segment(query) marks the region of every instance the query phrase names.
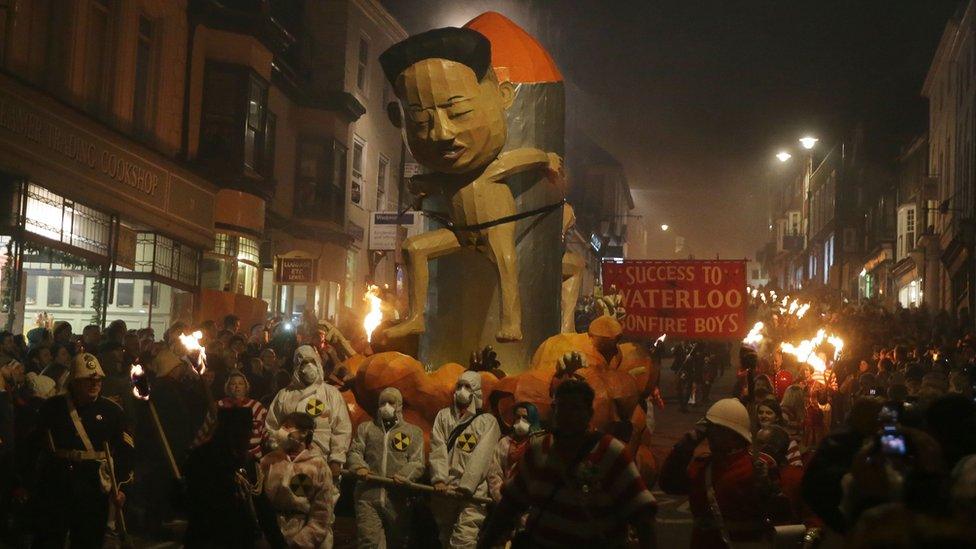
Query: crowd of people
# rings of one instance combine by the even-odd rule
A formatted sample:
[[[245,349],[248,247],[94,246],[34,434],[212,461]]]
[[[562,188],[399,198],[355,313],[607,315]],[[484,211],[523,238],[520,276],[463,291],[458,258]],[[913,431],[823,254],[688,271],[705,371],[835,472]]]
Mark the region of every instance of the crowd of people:
[[[850,547],[972,547],[976,542],[973,528],[976,506],[976,408],[974,401],[976,346],[965,312],[954,322],[944,313],[931,317],[921,310],[898,309],[893,313],[871,304],[829,306],[818,302],[806,317],[789,314],[770,300],[770,305],[754,304],[752,315],[765,321],[765,338],[742,347],[733,398],[715,401],[696,430],[686,434],[674,447],[662,466],[659,483],[664,492],[688,495],[694,522],[692,547],[718,547],[757,543],[803,544],[810,546],[842,538]],[[819,328],[842,339],[799,354],[780,343],[812,337]],[[723,350],[699,351],[693,347],[691,354],[678,347],[675,363],[697,360],[701,364],[721,361]],[[679,388],[692,378],[696,385],[708,383],[707,377],[688,375],[701,368],[684,365],[675,367]],[[686,390],[679,392],[682,408],[691,400]],[[707,441],[707,452],[696,450]]]
[[[238,319],[229,315],[220,324],[174,325],[158,338],[152,329],[130,330],[118,320],[103,330],[93,324],[76,335],[66,322],[20,335],[0,332],[0,540],[11,547],[96,547],[135,534],[145,539],[172,539],[191,547],[333,547],[336,510],[344,506],[353,517],[359,547],[498,547],[510,539],[514,547],[563,547],[596,541],[605,547],[654,546],[656,503],[627,446],[611,434],[591,432],[595,391],[580,377],[571,375],[552,383],[552,410],[546,422],[531,402],[516,403],[511,422],[501,421],[483,400],[480,372],[465,370],[456,381],[451,405],[441,410],[428,434],[404,418],[404,396],[391,386],[381,392],[369,420],[353,428],[343,388],[340,358],[328,335],[315,325],[257,324],[243,333]],[[756,303],[750,314],[767,323],[761,343],[740,346],[733,395],[712,394],[713,382],[735,368],[732,344],[681,343],[671,347],[679,408],[706,410],[696,428],[682,437],[660,466],[657,482],[664,492],[687,495],[694,520],[691,547],[724,547],[774,543],[812,546],[838,535],[855,547],[973,546],[976,520],[976,342],[966,322],[907,310],[891,314],[870,306],[816,307],[803,318]],[[815,351],[823,368],[779,344],[808,336],[819,328],[842,335],[845,344],[824,341]],[[616,325],[616,320],[603,316],[594,326]]]
[[[594,390],[578,379],[563,379],[555,389],[551,428],[543,434],[538,410],[532,403],[515,403],[510,428],[485,408],[479,371],[465,370],[457,379],[451,405],[440,411],[429,434],[404,419],[402,394],[391,386],[382,391],[368,421],[353,429],[342,387],[338,352],[318,325],[257,324],[242,334],[239,319],[229,315],[219,326],[210,321],[193,327],[178,322],[158,338],[151,329],[130,330],[119,320],[103,330],[89,325],[77,336],[66,323],[32,329],[24,336],[0,332],[0,483],[0,540],[11,547],[88,547],[124,544],[131,538],[176,541],[188,547],[333,547],[337,504],[352,508],[358,547],[497,546],[521,524],[522,534],[549,546],[590,538],[593,528],[565,523],[563,512],[590,513],[589,486],[572,484],[552,501],[536,481],[514,475],[526,451],[545,468],[550,454],[577,465],[591,462],[613,478],[612,489],[595,500],[601,516],[599,535],[613,546],[623,544],[629,532],[651,546],[654,501],[624,445],[609,435],[591,435],[586,427],[593,412]],[[553,506],[527,525],[525,515],[531,505]],[[489,528],[485,523],[489,507],[498,503]],[[525,468],[524,475],[544,475],[546,469]]]

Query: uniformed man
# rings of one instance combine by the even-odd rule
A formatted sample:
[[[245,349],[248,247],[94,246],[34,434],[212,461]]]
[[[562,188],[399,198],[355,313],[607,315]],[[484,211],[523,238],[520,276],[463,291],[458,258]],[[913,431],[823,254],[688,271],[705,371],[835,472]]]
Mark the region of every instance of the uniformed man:
[[[392,478],[396,482],[400,484],[417,480],[425,470],[423,433],[420,428],[403,420],[403,399],[399,390],[388,386],[380,394],[373,421],[360,424],[348,456],[348,465],[362,480],[357,484],[355,493],[358,546],[365,549],[385,546],[389,549],[409,546],[410,523],[409,502],[403,490],[389,490],[382,485],[364,480],[369,474]]]
[[[769,500],[762,491],[769,470],[775,467],[775,462],[766,455],[750,453],[752,438],[750,417],[746,408],[737,398],[721,399],[710,407],[696,429],[688,433],[675,445],[663,464],[659,482],[663,491],[669,494],[688,495],[690,507],[694,520],[691,542],[691,548],[729,547],[752,543],[764,543],[774,518],[768,507]],[[696,456],[695,449],[707,439],[709,452]]]
[[[283,426],[284,418],[293,412],[305,413],[314,419],[313,443],[328,462],[334,482],[338,485],[340,472],[351,442],[352,429],[347,406],[338,388],[326,383],[321,358],[312,346],[304,345],[295,350],[293,378],[290,384],[279,392],[271,403],[266,419],[267,432],[273,433]],[[326,547],[332,547],[332,536],[331,525],[334,519],[333,509],[340,492],[335,489],[331,496],[331,506],[328,510],[329,520]]]
[[[453,405],[439,411],[435,419],[431,434],[431,449],[430,460],[431,480],[435,489],[440,492],[452,492],[465,496],[475,495],[482,497],[488,497],[487,472],[500,436],[500,431],[495,417],[482,409],[481,378],[479,372],[465,371],[456,382]],[[475,547],[486,512],[485,505],[460,499],[440,497],[432,500],[432,510],[438,526],[442,547],[459,548]]]
[[[111,472],[113,468],[119,485],[131,480],[132,437],[126,430],[124,413],[119,405],[100,396],[105,375],[96,357],[89,353],[80,353],[73,361],[67,392],[48,399],[40,408],[38,428],[42,442],[46,447],[39,462],[37,501],[39,505],[34,543],[34,547],[63,547],[69,532],[72,547],[102,547],[111,500],[118,507],[124,505],[125,497],[121,489],[113,494]],[[107,442],[111,454],[104,450]]]

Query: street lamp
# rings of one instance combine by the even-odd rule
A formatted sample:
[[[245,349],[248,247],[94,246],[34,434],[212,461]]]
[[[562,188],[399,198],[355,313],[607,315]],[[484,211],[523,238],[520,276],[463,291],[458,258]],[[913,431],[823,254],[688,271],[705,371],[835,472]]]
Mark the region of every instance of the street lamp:
[[[660,226],[661,230],[665,232],[669,230],[669,228],[670,228],[668,224],[663,224]]]
[[[780,152],[776,154],[776,158],[781,162],[785,162],[789,160],[792,156],[791,154],[785,151],[780,151]]]
[[[817,138],[810,136],[806,136],[799,139],[799,141],[803,148],[809,150],[813,148],[819,140]]]

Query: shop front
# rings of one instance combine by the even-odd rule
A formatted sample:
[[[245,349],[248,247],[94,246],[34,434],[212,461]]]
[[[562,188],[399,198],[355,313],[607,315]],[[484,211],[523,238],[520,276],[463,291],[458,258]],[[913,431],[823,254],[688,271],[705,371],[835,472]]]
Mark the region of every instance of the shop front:
[[[65,320],[77,333],[87,324],[102,325],[119,317],[132,328],[151,326],[158,330],[178,319],[189,319],[199,285],[197,272],[201,253],[213,240],[214,187],[169,159],[104,127],[86,116],[0,74],[0,297],[1,325],[19,332]]]

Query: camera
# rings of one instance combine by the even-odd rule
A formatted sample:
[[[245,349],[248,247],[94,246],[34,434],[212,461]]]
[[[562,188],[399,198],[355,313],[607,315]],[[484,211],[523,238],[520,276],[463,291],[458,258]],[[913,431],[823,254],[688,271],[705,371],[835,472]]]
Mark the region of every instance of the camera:
[[[900,432],[894,427],[885,427],[878,439],[878,444],[883,455],[892,456],[903,456],[907,454],[907,443],[904,434]]]

